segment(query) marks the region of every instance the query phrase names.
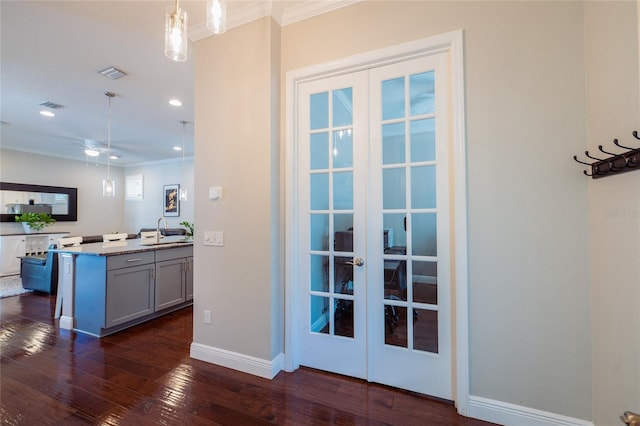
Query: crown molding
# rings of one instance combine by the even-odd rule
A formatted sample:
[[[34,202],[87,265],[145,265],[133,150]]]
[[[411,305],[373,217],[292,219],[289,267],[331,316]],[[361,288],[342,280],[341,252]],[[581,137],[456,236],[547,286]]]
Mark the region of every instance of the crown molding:
[[[323,0],[319,1],[306,1],[301,3],[284,9],[280,24],[282,26],[288,25],[326,13],[360,2],[364,0]]]
[[[252,1],[228,13],[227,20],[227,29],[237,27],[267,16],[271,16],[280,26],[285,26],[291,24],[358,3],[364,0],[327,0],[305,1],[289,7],[284,6],[285,2],[273,1]],[[213,35],[206,27],[206,22],[202,22],[189,27],[189,39],[194,42]]]

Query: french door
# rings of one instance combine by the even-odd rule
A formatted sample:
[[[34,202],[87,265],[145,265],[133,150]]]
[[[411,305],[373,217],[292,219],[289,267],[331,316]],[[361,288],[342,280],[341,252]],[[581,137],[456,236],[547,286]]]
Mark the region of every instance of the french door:
[[[450,271],[449,106],[449,77],[447,52],[427,56],[340,75],[314,79],[300,84],[297,99],[297,209],[299,258],[298,277],[299,314],[298,343],[300,364],[452,400],[452,379]]]

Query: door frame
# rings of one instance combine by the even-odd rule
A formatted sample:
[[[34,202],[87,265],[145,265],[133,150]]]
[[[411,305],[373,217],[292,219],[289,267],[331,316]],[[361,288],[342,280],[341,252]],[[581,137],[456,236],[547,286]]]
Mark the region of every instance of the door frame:
[[[298,183],[296,121],[298,88],[300,84],[312,80],[366,69],[442,52],[448,52],[451,63],[451,125],[451,136],[453,144],[451,150],[450,165],[453,169],[451,187],[454,216],[452,222],[452,239],[455,249],[454,254],[453,287],[451,291],[454,302],[451,307],[453,314],[452,363],[453,367],[452,382],[456,406],[459,413],[465,416],[468,411],[469,385],[468,278],[466,136],[464,85],[464,60],[463,29],[442,34],[288,72],[286,76],[286,127],[285,160],[285,332],[284,370],[290,372],[299,368],[298,333],[298,260],[300,253],[297,236],[299,232],[297,191]]]

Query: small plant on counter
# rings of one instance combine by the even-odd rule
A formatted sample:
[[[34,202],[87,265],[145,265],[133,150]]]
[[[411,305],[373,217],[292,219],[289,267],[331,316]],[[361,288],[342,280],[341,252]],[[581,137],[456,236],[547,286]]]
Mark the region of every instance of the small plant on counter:
[[[191,223],[187,221],[183,221],[179,223],[179,224],[187,228],[188,230],[186,235],[189,237],[193,237],[194,235],[194,224]]]
[[[46,213],[39,213],[27,212],[15,217],[15,222],[22,222],[25,227],[25,231],[29,232],[30,230],[39,231],[43,229],[47,226],[52,224],[56,222],[56,220]]]

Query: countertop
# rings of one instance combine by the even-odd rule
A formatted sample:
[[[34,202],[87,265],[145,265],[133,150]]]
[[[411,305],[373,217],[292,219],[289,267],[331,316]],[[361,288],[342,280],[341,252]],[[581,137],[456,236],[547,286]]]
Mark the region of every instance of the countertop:
[[[160,243],[156,244],[154,238],[149,242],[145,241],[144,244],[141,239],[129,239],[121,241],[90,243],[81,244],[80,246],[63,248],[52,250],[59,253],[70,253],[78,255],[111,256],[141,252],[152,251],[184,247],[193,246],[193,240],[182,235],[180,236],[167,236],[160,239]]]
[[[6,232],[0,233],[0,236],[20,236],[18,235],[25,236],[43,236],[55,234],[55,235],[60,234],[69,234],[69,231],[53,231],[51,232],[47,231],[43,231],[41,232],[33,232],[29,233],[19,232]]]

